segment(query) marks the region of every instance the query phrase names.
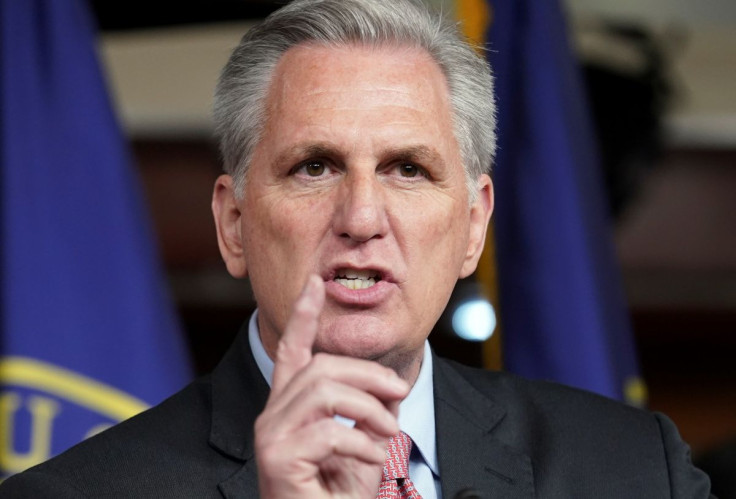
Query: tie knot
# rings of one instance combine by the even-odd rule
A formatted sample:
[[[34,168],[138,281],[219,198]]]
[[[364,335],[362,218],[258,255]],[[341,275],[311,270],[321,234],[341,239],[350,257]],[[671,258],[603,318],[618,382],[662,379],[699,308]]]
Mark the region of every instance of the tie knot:
[[[408,478],[408,463],[412,442],[409,436],[405,432],[401,432],[390,439],[386,449],[387,456],[383,470],[383,481],[391,480],[404,479]]]

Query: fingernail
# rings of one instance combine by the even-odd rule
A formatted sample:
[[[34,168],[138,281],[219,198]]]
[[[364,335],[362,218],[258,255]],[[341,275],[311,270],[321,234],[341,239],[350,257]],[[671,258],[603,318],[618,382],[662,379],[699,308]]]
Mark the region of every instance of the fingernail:
[[[308,279],[308,284],[310,288],[310,290],[314,290],[315,289],[321,284],[322,280],[319,276],[315,274],[311,274]]]
[[[321,307],[320,286],[323,285],[320,277],[313,274],[308,277],[300,295],[297,301],[297,306],[312,307]]]

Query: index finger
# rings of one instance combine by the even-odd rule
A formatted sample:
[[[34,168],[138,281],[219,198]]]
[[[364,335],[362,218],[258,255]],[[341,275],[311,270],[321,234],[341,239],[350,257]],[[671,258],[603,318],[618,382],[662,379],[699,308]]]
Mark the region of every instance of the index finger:
[[[308,365],[312,358],[312,348],[317,334],[319,317],[325,303],[325,292],[324,283],[321,278],[316,275],[310,275],[301,293],[294,304],[292,313],[279,341],[276,354],[272,386],[272,391],[280,391],[292,378],[295,374]]]

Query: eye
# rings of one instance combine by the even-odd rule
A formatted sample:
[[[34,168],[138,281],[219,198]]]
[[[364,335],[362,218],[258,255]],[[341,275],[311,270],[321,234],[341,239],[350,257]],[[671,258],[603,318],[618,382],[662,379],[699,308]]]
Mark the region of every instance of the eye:
[[[334,177],[340,170],[334,161],[329,158],[313,157],[302,161],[298,163],[289,171],[289,175],[299,179],[304,182],[322,182]]]
[[[409,178],[415,177],[422,174],[420,168],[415,165],[408,163],[403,163],[398,165],[398,169],[401,176]]]
[[[300,169],[304,171],[308,176],[313,177],[318,177],[324,174],[326,168],[323,162],[319,161],[310,161],[302,165]]]

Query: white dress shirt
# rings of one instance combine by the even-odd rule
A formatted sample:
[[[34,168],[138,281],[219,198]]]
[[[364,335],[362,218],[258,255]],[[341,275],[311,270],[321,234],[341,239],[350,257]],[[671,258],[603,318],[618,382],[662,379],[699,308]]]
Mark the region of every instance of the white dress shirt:
[[[400,404],[399,423],[400,429],[410,436],[413,442],[409,465],[410,477],[415,487],[424,499],[442,499],[436,448],[432,368],[432,358],[429,343],[425,340],[424,356],[418,377],[409,394]],[[260,339],[256,310],[250,318],[249,327],[249,342],[256,362],[266,381],[271,386],[274,364],[266,352]],[[355,424],[345,418],[336,417],[347,425]]]

